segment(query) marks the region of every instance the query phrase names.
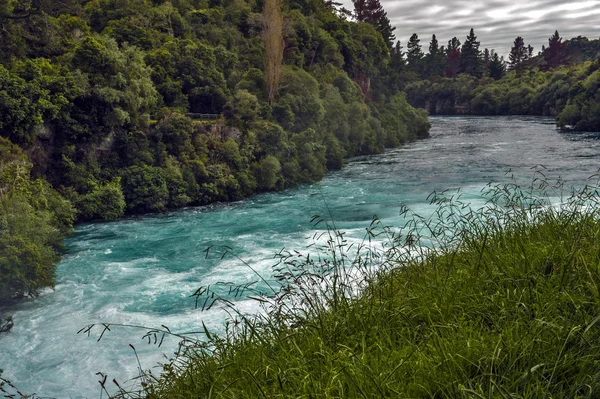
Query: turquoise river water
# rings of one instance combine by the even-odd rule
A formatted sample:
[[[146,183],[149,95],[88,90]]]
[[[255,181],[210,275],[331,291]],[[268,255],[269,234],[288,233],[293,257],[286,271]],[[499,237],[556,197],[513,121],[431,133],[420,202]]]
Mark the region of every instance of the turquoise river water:
[[[534,176],[533,165],[545,165],[545,173],[550,180],[563,179],[567,185],[581,186],[600,168],[600,133],[567,133],[557,130],[552,119],[521,117],[432,117],[431,138],[377,155],[352,159],[344,169],[330,174],[320,183],[278,193],[259,195],[240,202],[189,209],[166,214],[124,219],[116,222],[80,225],[68,241],[67,252],[58,266],[56,287],[7,311],[14,316],[15,326],[10,333],[0,335],[0,368],[4,369],[3,377],[15,383],[23,393],[36,393],[42,397],[71,398],[100,397],[97,371],[123,382],[137,374],[138,364],[129,343],[136,347],[143,368],[152,368],[172,354],[177,346],[177,339],[166,339],[161,347],[145,344],[142,330],[114,328],[98,343],[96,333],[90,337],[76,332],[90,323],[121,323],[155,327],[165,325],[176,331],[198,331],[202,322],[218,332],[226,314],[217,307],[203,313],[194,309],[194,299],[189,297],[198,287],[222,281],[241,283],[256,280],[254,272],[233,258],[206,257],[205,248],[227,246],[264,276],[270,276],[274,255],[283,248],[306,251],[317,228],[309,222],[313,215],[331,215],[338,229],[346,231],[348,237],[361,238],[375,214],[387,225],[401,223],[399,211],[401,203],[420,213],[428,213],[427,197],[433,190],[461,189],[463,197],[476,205],[484,202],[479,191],[489,182],[509,182],[511,174],[518,183],[529,184]],[[240,299],[237,305],[245,312],[257,311],[255,301]]]

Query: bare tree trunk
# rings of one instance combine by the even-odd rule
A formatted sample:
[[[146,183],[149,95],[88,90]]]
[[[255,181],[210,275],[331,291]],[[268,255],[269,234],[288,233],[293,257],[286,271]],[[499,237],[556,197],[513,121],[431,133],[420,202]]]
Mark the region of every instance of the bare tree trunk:
[[[266,0],[264,8],[264,28],[263,35],[265,47],[265,75],[266,89],[269,103],[273,104],[280,79],[284,48],[283,31],[283,17],[281,11],[281,5],[280,0]]]

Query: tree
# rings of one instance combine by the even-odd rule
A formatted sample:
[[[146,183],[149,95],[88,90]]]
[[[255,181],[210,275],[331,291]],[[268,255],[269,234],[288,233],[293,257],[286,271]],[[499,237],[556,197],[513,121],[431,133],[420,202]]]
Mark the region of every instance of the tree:
[[[246,90],[237,90],[231,98],[227,102],[224,109],[224,117],[231,123],[237,123],[241,122],[244,126],[248,126],[249,123],[257,119],[259,114],[259,102],[256,96],[250,93]]]
[[[446,60],[445,77],[452,77],[458,73],[460,69],[461,49],[460,51],[461,44],[460,40],[455,37],[448,41],[448,45],[446,51]]]
[[[376,26],[376,28],[381,34],[389,49],[391,49],[396,38],[393,32],[397,27],[392,27],[390,22],[385,11],[384,13],[380,18]]]
[[[392,48],[391,53],[390,65],[394,71],[399,72],[403,70],[406,65],[405,54],[402,50],[403,48],[400,41],[397,41],[394,47]]]
[[[461,49],[460,66],[460,71],[474,76],[481,76],[482,70],[481,63],[479,45],[480,47],[480,42],[476,40],[478,38],[474,35],[474,31],[475,30],[471,29],[469,34],[466,39],[466,40]]]
[[[32,165],[18,147],[6,139],[0,137],[0,303],[11,298],[38,294],[43,287],[52,287],[55,270],[55,264],[59,259],[59,252],[62,248],[64,238],[70,231],[74,216],[74,211],[71,204],[50,187],[49,183],[41,179],[31,179],[30,172]]]
[[[40,1],[26,0],[22,0],[18,1],[14,0],[0,0],[0,19],[24,19],[29,17],[32,13],[36,13],[40,11]]]
[[[524,43],[524,39],[519,36],[514,40],[514,45],[511,49],[509,56],[509,67],[510,69],[519,71],[522,68],[523,64],[527,59],[527,50]]]
[[[435,76],[439,76],[443,74],[443,47],[440,49],[435,33],[432,37],[429,47],[429,52],[426,56],[427,72],[430,77]]]
[[[489,48],[485,48],[483,54],[483,67],[484,73],[490,74],[489,73],[491,58],[490,51],[487,49]]]
[[[388,50],[392,48],[395,37],[393,32],[396,28],[392,27],[389,19],[379,0],[352,0],[355,8],[355,17],[358,22],[364,22],[373,25],[382,36],[388,47]]]
[[[534,47],[530,45],[528,45],[527,48],[527,59],[529,60],[533,58]]]
[[[498,54],[492,51],[491,61],[489,67],[489,76],[494,79],[497,80],[502,78],[505,72],[506,66],[503,58],[499,57]]]
[[[554,35],[549,38],[549,43],[548,48],[542,48],[542,53],[548,69],[556,68],[557,67],[565,62],[565,55],[564,53],[565,45],[562,41],[562,39],[557,31],[555,31]]]
[[[387,69],[386,76],[387,74],[387,79],[381,83],[387,88],[385,89],[395,93],[402,88],[405,81],[406,61],[404,56],[403,48],[399,40],[390,50],[390,60]]]
[[[261,159],[258,163],[254,165],[254,173],[257,183],[257,188],[262,191],[274,190],[278,181],[281,177],[281,165],[278,159],[272,155],[267,155],[266,157]]]
[[[266,89],[269,103],[273,105],[281,76],[281,69],[283,58],[284,45],[283,32],[283,17],[281,11],[281,7],[280,0],[265,0],[264,12],[263,37],[265,48],[265,75]]]
[[[64,117],[72,102],[80,92],[71,73],[65,68],[54,65],[49,60],[41,59],[36,59],[16,63],[10,71],[0,64],[0,134],[8,138],[14,143],[21,145],[31,144],[35,137],[34,128],[46,122],[50,122]]]
[[[126,205],[125,200],[123,195],[119,177],[113,181],[102,185],[95,185],[94,189],[89,193],[85,195],[78,201],[77,206],[79,213],[78,218],[81,220],[115,220],[123,216]]]
[[[140,166],[134,165],[122,171],[122,191],[126,201],[127,207],[133,212],[139,213],[157,211],[165,211],[167,207],[168,191],[164,169],[159,168],[146,165]]]
[[[380,0],[353,0],[355,11],[355,17],[358,22],[365,22],[375,26],[379,23],[382,17],[387,15],[379,1]]]
[[[145,60],[152,69],[152,79],[163,98],[165,106],[181,108],[184,113],[189,107],[189,112],[206,113],[221,113],[229,94],[223,71],[226,64],[218,59],[218,49],[197,40],[171,39],[161,47],[147,53]],[[257,64],[265,59],[256,57]]]
[[[408,64],[410,69],[416,72],[419,72],[421,68],[424,55],[421,48],[420,40],[415,32],[410,38],[407,47],[407,58]]]

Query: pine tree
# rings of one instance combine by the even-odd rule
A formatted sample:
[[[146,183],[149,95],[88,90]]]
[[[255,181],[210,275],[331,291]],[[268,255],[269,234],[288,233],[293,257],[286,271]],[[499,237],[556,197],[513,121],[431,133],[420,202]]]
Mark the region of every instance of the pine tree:
[[[396,38],[393,32],[396,28],[391,26],[390,20],[389,20],[385,11],[377,23],[376,28],[381,34],[385,41],[388,46],[388,49],[392,50],[391,49]]]
[[[460,69],[461,51],[461,44],[460,40],[455,37],[448,41],[448,46],[446,50],[446,58],[445,77],[452,77],[458,73]]]
[[[443,57],[443,47],[440,49],[438,41],[435,34],[432,37],[429,47],[429,54],[426,55],[426,67],[429,77],[436,76],[441,76],[443,73],[443,63],[442,65]]]
[[[527,50],[524,43],[524,39],[520,36],[515,39],[514,44],[509,55],[509,68],[515,70],[519,70],[522,68],[523,64],[527,59]]]
[[[493,50],[489,67],[489,76],[494,79],[497,80],[502,78],[505,72],[506,68],[505,64],[504,59],[499,57]]]
[[[353,15],[352,11],[349,10],[343,6],[343,3],[333,0],[324,0],[324,4],[326,8],[327,8],[334,13],[339,17],[345,20],[351,19]]]
[[[485,48],[483,54],[483,70],[485,74],[489,74],[490,63],[491,61],[491,56],[489,51],[488,48]]]
[[[461,51],[460,64],[460,70],[461,72],[476,76],[481,76],[482,72],[480,54],[479,48],[480,42],[476,40],[478,38],[474,35],[474,31],[472,28],[465,42],[462,47]]]
[[[415,32],[410,38],[407,47],[407,58],[408,64],[410,69],[416,72],[420,71],[422,65],[422,61],[424,54],[421,49],[420,40]]]
[[[400,41],[397,41],[395,46],[392,48],[391,53],[390,65],[394,71],[399,72],[405,69],[406,64],[406,60],[404,58],[404,53],[402,50],[403,48]]]
[[[358,22],[365,22],[375,26],[379,23],[382,16],[386,15],[386,14],[382,6],[378,0],[353,0],[355,11],[355,17]]]
[[[380,32],[388,46],[391,50],[395,36],[393,32],[396,28],[392,27],[389,19],[379,0],[352,0],[355,8],[355,17],[358,22],[364,22],[372,25]]]
[[[390,51],[390,61],[388,65],[388,74],[387,74],[389,78],[386,84],[392,91],[399,91],[404,87],[405,81],[406,61],[404,57],[403,49],[400,41],[397,41],[394,47]]]
[[[558,67],[560,65],[565,63],[565,55],[564,53],[565,45],[562,41],[562,39],[557,31],[555,31],[554,35],[549,38],[549,44],[548,48],[543,49],[543,54],[547,69]]]

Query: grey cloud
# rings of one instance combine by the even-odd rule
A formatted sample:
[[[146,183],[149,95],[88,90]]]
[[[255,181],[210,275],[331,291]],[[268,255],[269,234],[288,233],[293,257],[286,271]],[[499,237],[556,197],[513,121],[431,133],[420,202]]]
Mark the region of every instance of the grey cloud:
[[[432,35],[435,34],[440,43],[445,45],[449,39],[455,36],[463,42],[470,29],[474,29],[482,48],[494,49],[501,55],[507,55],[516,36],[521,36],[538,51],[543,44],[547,45],[548,39],[557,29],[564,40],[580,35],[598,39],[600,35],[600,14],[594,14],[600,7],[600,0],[531,0],[527,1],[499,0],[482,0],[478,1],[464,0],[435,0],[431,1],[419,0],[380,0],[387,13],[392,25],[396,27],[395,34],[404,46],[413,32],[418,34],[425,52]],[[351,0],[344,0],[344,4],[348,9],[353,9]],[[568,18],[573,15],[578,18]]]

